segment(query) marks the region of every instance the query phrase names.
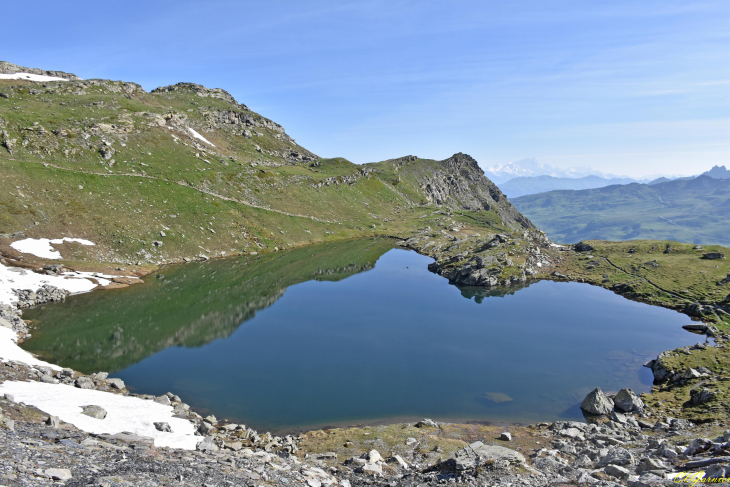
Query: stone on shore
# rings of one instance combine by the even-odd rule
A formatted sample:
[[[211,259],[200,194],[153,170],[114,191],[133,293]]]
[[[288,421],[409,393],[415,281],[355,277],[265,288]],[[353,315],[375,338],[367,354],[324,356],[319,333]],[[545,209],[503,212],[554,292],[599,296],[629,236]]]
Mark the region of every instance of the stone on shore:
[[[619,410],[625,412],[632,412],[642,410],[644,409],[644,403],[631,389],[625,388],[619,391],[613,398],[614,407]]]
[[[107,379],[107,381],[110,385],[113,388],[120,389],[120,390],[125,388],[125,384],[124,384],[123,380],[117,378],[113,378],[111,379]]]
[[[594,415],[607,415],[613,410],[613,401],[604,394],[600,388],[596,388],[585,397],[580,406],[581,410]]]

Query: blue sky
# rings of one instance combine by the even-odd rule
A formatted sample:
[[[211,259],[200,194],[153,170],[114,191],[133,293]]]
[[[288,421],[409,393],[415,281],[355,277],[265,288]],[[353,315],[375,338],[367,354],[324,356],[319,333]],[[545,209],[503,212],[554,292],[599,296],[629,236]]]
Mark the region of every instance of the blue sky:
[[[268,1],[264,2],[226,1],[188,2],[11,2],[3,6],[3,27],[0,31],[0,59],[18,64],[73,72],[84,78],[108,78],[135,81],[148,89],[185,80],[225,89],[250,108],[282,124],[301,145],[324,157],[342,156],[360,164],[409,154],[440,159],[459,151],[473,155],[484,167],[529,157],[557,167],[590,166],[606,172],[636,176],[659,173],[694,174],[716,165],[730,164],[730,1],[715,1],[461,1]]]

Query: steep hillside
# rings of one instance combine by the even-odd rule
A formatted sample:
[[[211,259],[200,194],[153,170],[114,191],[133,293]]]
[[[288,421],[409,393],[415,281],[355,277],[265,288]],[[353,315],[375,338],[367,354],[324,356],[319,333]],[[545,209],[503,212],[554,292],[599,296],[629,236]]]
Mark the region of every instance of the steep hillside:
[[[68,81],[36,82],[17,80],[0,80],[0,246],[5,255],[28,259],[7,245],[22,237],[81,237],[98,243],[93,248],[64,243],[63,254],[66,259],[140,264],[275,250],[336,239],[378,235],[409,237],[418,229],[437,224],[444,228],[470,224],[488,229],[483,238],[502,232],[535,230],[531,223],[517,212],[471,157],[460,153],[440,162],[411,156],[358,166],[342,158],[323,159],[297,144],[280,125],[248,109],[225,91],[183,82],[148,92],[135,83],[105,80],[81,80],[64,73]]]
[[[632,184],[577,191],[555,191],[513,199],[514,206],[528,217],[552,239],[559,242],[572,243],[587,239],[612,240],[626,240],[645,239],[672,240],[701,244],[720,244],[727,245],[730,241],[730,180],[701,176],[697,178],[677,180],[650,185]]]

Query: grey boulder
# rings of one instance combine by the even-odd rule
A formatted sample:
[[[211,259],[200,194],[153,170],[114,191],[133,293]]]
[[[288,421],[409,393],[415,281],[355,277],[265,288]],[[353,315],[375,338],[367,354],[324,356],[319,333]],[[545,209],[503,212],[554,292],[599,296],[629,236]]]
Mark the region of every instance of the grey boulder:
[[[82,414],[93,418],[102,420],[106,417],[107,413],[102,407],[95,405],[88,405],[86,406],[82,406]]]
[[[504,447],[491,445],[485,445],[481,442],[477,441],[458,451],[455,456],[455,465],[457,470],[465,470],[476,467],[477,465],[502,460],[506,461],[513,465],[521,465],[525,463],[525,458],[521,453]]]
[[[644,409],[644,403],[631,389],[625,388],[619,391],[613,398],[614,407],[624,412],[630,412],[639,411]]]
[[[613,410],[613,401],[604,394],[600,388],[596,388],[585,397],[580,406],[581,410],[594,415],[607,415]]]

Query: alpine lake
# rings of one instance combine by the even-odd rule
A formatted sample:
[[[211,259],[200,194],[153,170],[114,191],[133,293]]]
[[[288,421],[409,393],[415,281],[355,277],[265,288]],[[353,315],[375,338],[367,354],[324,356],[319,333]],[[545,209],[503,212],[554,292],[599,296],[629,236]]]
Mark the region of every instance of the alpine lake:
[[[324,244],[261,256],[249,256],[167,267],[145,279],[145,284],[72,296],[65,302],[26,310],[23,318],[32,320],[32,337],[21,346],[45,360],[86,373],[105,371],[124,380],[131,392],[159,395],[171,391],[203,415],[210,414],[262,430],[279,433],[329,427],[407,421],[426,417],[441,421],[527,423],[562,419],[583,420],[578,403],[596,386],[611,392],[628,386],[638,393],[651,390],[652,373],[641,365],[665,350],[696,343],[699,337],[680,328],[690,319],[677,312],[628,300],[607,290],[580,283],[539,281],[503,288],[459,288],[426,269],[431,259],[410,251],[393,248],[392,240],[370,239]]]

